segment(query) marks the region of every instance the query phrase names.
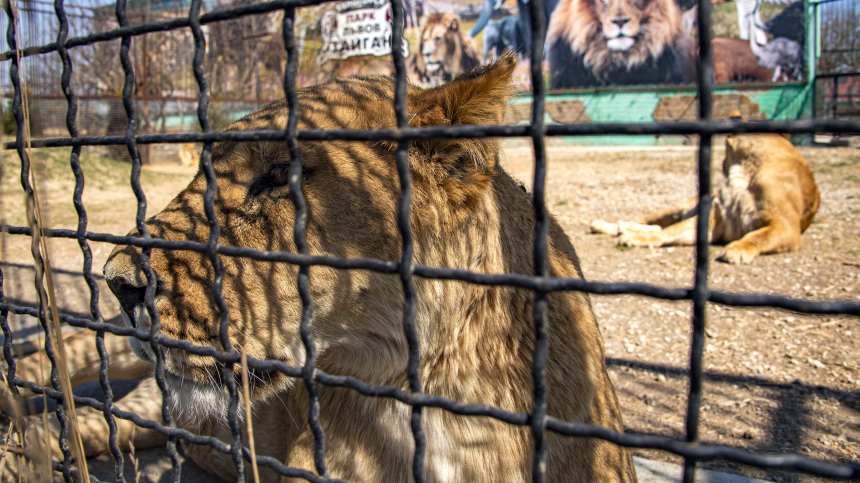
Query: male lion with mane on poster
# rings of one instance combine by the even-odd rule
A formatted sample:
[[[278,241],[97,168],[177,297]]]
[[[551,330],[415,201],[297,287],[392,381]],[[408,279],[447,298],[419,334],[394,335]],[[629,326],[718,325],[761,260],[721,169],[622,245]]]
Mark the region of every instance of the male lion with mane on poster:
[[[550,83],[553,89],[642,84],[676,84],[695,81],[695,50],[683,28],[680,10],[674,0],[562,0],[552,16],[548,30],[549,59],[551,76]]]

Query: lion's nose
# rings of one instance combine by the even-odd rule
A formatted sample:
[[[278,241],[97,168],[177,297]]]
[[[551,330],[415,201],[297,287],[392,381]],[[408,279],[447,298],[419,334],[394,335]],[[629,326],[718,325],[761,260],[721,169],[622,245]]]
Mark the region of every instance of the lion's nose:
[[[120,303],[121,307],[130,317],[134,314],[135,308],[143,304],[145,299],[146,284],[140,285],[138,281],[121,276],[112,277],[107,279],[108,286]]]
[[[107,284],[120,303],[124,311],[131,317],[134,313],[136,308],[144,303],[145,291],[148,280],[140,266],[140,253],[133,247],[120,247],[116,248],[109,258],[104,268],[104,272]]]
[[[616,24],[619,28],[624,26],[631,19],[628,17],[624,17],[622,18],[615,18],[610,21],[615,24]]]

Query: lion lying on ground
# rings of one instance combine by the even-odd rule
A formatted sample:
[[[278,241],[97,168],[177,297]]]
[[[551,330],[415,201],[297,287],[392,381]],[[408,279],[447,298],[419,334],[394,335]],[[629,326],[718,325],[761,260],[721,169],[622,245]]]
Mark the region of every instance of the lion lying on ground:
[[[820,203],[820,196],[811,170],[802,156],[786,138],[775,134],[730,135],[727,139],[723,171],[727,183],[715,194],[709,221],[709,242],[728,244],[717,258],[730,263],[750,263],[757,255],[797,250],[802,246],[801,235],[812,222]],[[593,232],[620,235],[619,245],[656,247],[671,245],[691,245],[695,243],[696,216],[695,211],[698,199],[694,198],[671,208],[647,216],[639,223],[621,222],[617,224],[595,221],[591,227]]]
[[[533,209],[530,195],[501,168],[498,141],[481,138],[413,142],[408,153],[414,187],[411,217],[415,263],[487,273],[532,274]],[[519,413],[532,409],[533,293],[527,290],[415,277],[416,323],[421,352],[420,373],[424,391],[465,403],[488,404]],[[304,141],[300,145],[303,163],[302,189],[308,203],[307,240],[312,254],[400,260],[402,242],[395,222],[399,189],[394,142]],[[362,270],[346,271],[313,265],[310,275],[318,369],[408,391],[406,374],[407,346],[402,325],[403,293],[399,276]],[[294,208],[287,185],[290,157],[285,142],[217,143],[212,156],[219,186],[214,206],[221,226],[221,244],[296,253],[293,238]],[[409,406],[384,397],[365,397],[350,389],[321,386],[320,420],[326,436],[326,460],[331,476],[352,481],[411,481],[413,449]],[[567,421],[595,424],[623,432],[619,405],[605,368],[603,343],[586,293],[564,292],[549,295],[548,414]],[[296,289],[298,266],[223,256],[224,292],[230,314],[229,339],[255,359],[275,359],[300,367],[306,359],[298,328],[303,307]],[[463,416],[425,407],[422,420],[427,442],[426,467],[428,481],[531,481],[533,442],[529,427],[509,425],[487,417]],[[213,270],[206,253],[153,249],[150,261],[158,282],[155,300],[164,336],[219,348],[219,316],[212,297]],[[409,86],[407,103],[412,127],[502,123],[516,60],[509,52],[496,63],[464,75],[447,85],[425,91]],[[253,371],[252,406],[258,453],[313,472],[313,435],[306,421],[308,401],[305,385],[280,373]],[[342,79],[300,90],[300,128],[394,129],[393,79],[378,76]],[[166,352],[166,379],[175,400],[174,416],[181,427],[230,442],[222,367],[212,360],[174,349]],[[594,438],[567,438],[550,434],[547,481],[631,482],[637,479],[628,449]],[[207,181],[202,172],[161,212],[146,222],[151,235],[165,239],[206,241],[210,233],[202,202]],[[142,304],[145,284],[138,248],[117,246],[105,267],[106,279],[132,325],[146,329],[150,325]],[[552,277],[583,277],[575,251],[559,225],[551,219],[548,261]],[[286,129],[288,110],[281,100],[231,125],[230,130]],[[236,477],[231,458],[208,447],[185,445],[186,454],[204,468],[225,478]],[[85,444],[89,456],[104,450],[106,427],[99,413],[82,411]],[[87,333],[74,343],[73,380],[98,364],[85,343]],[[120,338],[110,336],[111,367],[119,375],[121,363],[138,370],[144,362],[131,359]],[[159,419],[151,379],[126,397],[149,403],[143,417]],[[149,344],[131,338],[132,351],[144,361],[154,360]],[[121,428],[119,446],[127,449],[131,434],[125,426]],[[264,469],[264,481],[276,481],[274,473]],[[164,443],[134,440],[136,445]]]

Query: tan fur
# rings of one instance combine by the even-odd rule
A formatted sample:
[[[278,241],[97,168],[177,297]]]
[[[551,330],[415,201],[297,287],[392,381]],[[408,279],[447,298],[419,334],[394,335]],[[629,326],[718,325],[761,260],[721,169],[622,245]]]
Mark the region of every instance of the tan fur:
[[[773,70],[760,67],[755,56],[751,49],[749,42],[741,39],[716,37],[712,41],[712,47],[714,74],[714,82],[723,83],[743,81],[771,81],[773,74]]]
[[[471,38],[461,28],[460,17],[455,13],[429,13],[422,22],[418,47],[413,54],[407,61],[407,69],[410,80],[417,84],[427,83],[434,78],[449,80],[456,76],[470,71],[480,64],[480,56]]]
[[[711,242],[728,244],[718,258],[730,263],[750,263],[757,255],[797,250],[802,247],[801,235],[812,222],[820,203],[820,195],[810,168],[802,156],[786,138],[776,134],[732,135],[726,140],[726,156],[722,167],[728,183],[715,194],[709,222],[709,238]],[[662,231],[642,230],[635,226],[614,226],[615,233],[621,232],[619,244],[629,246],[643,246],[690,245],[695,243],[695,207],[698,200],[694,198],[672,208],[651,214],[642,220],[642,224],[661,226]],[[598,221],[592,225],[593,232],[612,233],[613,225]]]
[[[367,55],[365,56],[355,56],[342,59],[331,59],[320,67],[312,82],[314,84],[327,82],[339,77],[359,75],[382,75],[395,76],[393,61],[389,58],[380,58]]]
[[[500,167],[498,141],[489,139],[415,141],[408,152],[414,186],[411,223],[415,246],[414,263],[492,273],[532,274],[533,209],[530,196]],[[466,403],[488,404],[519,413],[532,410],[531,362],[533,347],[532,293],[524,290],[415,277],[417,330],[421,353],[420,375],[424,392]],[[305,176],[301,187],[308,202],[307,239],[312,254],[400,260],[401,242],[395,222],[399,186],[392,142],[304,142],[300,143]],[[402,288],[398,276],[313,266],[309,271],[318,369],[407,390]],[[220,244],[296,252],[293,237],[294,212],[281,165],[291,162],[284,142],[216,144],[212,161],[219,178],[215,209],[222,228]],[[352,390],[318,385],[321,396],[320,420],[326,434],[326,461],[332,476],[358,482],[411,481],[412,439],[409,427],[410,407],[387,398],[364,397]],[[566,292],[550,294],[548,314],[550,344],[548,361],[549,415],[573,422],[585,422],[623,431],[620,409],[605,367],[603,343],[586,293]],[[302,306],[296,288],[297,266],[223,256],[225,298],[230,311],[230,339],[251,357],[277,359],[299,367],[305,360],[298,332]],[[460,416],[425,407],[422,420],[427,439],[427,481],[530,481],[533,445],[529,428],[507,425],[491,418]],[[218,348],[218,315],[212,300],[213,273],[205,253],[153,249],[150,261],[158,279],[156,301],[164,335]],[[495,65],[461,76],[446,86],[422,91],[410,86],[407,105],[412,127],[501,123],[508,98],[516,57],[508,52]],[[308,400],[303,384],[277,373],[260,373],[252,394],[257,451],[293,466],[313,470],[313,438],[306,421]],[[395,127],[392,78],[350,78],[300,90],[300,129],[324,128],[379,129]],[[212,360],[170,349],[165,366],[180,410],[174,412],[180,426],[229,441],[231,437],[216,408],[227,400],[208,375],[221,370]],[[567,438],[549,435],[548,482],[631,482],[637,480],[628,450],[593,438]],[[171,240],[207,240],[208,226],[203,208],[204,176],[200,173],[165,210],[147,221],[151,235]],[[138,249],[118,246],[104,269],[114,293],[143,286]],[[555,220],[550,221],[549,266],[552,277],[582,277],[575,250]],[[229,130],[285,129],[288,110],[281,100],[235,123]],[[213,473],[230,478],[235,472],[230,458],[207,447],[187,446],[185,454]],[[253,196],[250,189],[268,177],[275,183]],[[136,342],[134,352],[150,358],[147,347]],[[274,481],[276,475],[264,469],[263,480]]]
[[[688,50],[689,40],[684,31],[680,11],[674,0],[644,0],[636,2],[628,0],[562,0],[553,14],[548,29],[548,45],[559,39],[566,39],[574,53],[583,56],[584,65],[598,77],[614,65],[625,64],[629,69],[643,65],[662,54],[665,49]],[[627,51],[613,51],[607,45],[608,33],[619,29],[612,21],[619,18],[628,19],[623,29],[623,34],[637,40]],[[687,76],[694,76],[694,71],[690,71]]]
[[[178,155],[180,159],[181,165],[187,167],[194,166],[198,164],[199,156],[199,152],[194,144],[183,144],[178,151]]]

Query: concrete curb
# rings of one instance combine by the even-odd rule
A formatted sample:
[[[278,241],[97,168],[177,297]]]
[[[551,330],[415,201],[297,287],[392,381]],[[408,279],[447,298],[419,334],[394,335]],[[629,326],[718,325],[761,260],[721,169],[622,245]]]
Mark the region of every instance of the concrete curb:
[[[675,464],[644,459],[637,457],[633,457],[634,463],[638,477],[640,483],[675,483],[681,481],[683,466]],[[726,473],[697,469],[695,481],[701,483],[769,483],[764,480],[757,479]]]
[[[163,449],[139,451],[136,458],[138,465],[137,475],[139,483],[168,483],[171,479],[171,463]],[[639,483],[678,483],[681,479],[682,467],[679,465],[633,457]],[[756,479],[725,473],[698,469],[696,473],[696,481],[700,483],[768,483],[763,480]],[[221,483],[226,481],[207,473],[180,455],[181,464],[182,481],[190,483]],[[114,463],[110,456],[88,460],[90,473],[101,481],[113,481]],[[124,453],[126,481],[135,482],[135,474],[129,455]]]

